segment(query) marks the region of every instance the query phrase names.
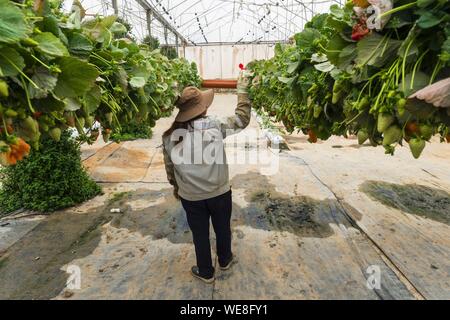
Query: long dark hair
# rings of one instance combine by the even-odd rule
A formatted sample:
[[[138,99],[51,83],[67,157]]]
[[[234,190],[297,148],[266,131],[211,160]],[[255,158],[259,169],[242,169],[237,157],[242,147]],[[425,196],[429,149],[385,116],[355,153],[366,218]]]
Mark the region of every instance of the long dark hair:
[[[204,118],[206,114],[206,112],[202,114],[193,119],[189,120],[185,122],[180,122],[174,121],[170,128],[166,131],[163,134],[163,138],[166,138],[170,136],[177,130],[181,129],[188,130],[190,124],[195,121],[199,119]],[[178,138],[180,139],[174,144],[178,144],[183,141],[183,137]]]

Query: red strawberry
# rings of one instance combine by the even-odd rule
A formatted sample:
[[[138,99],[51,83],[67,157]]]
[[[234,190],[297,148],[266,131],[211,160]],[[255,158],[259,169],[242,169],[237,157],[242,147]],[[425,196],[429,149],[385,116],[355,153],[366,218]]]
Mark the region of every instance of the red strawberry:
[[[370,31],[367,26],[365,18],[361,18],[360,21],[353,26],[352,35],[352,40],[357,41],[361,40],[362,39],[367,35],[371,32]]]
[[[318,138],[314,131],[311,129],[309,129],[308,132],[309,137],[308,141],[313,144],[318,142]]]
[[[43,114],[42,112],[35,112],[33,115],[33,116],[35,119],[39,119]]]

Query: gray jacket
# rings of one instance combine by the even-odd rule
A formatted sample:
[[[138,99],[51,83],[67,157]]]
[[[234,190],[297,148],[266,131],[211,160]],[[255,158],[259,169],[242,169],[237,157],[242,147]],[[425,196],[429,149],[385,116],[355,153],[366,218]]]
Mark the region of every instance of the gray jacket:
[[[238,94],[238,105],[235,111],[235,115],[222,121],[214,117],[206,117],[190,122],[188,130],[177,131],[171,136],[163,138],[163,151],[168,181],[173,185],[181,198],[190,201],[201,201],[222,195],[230,190],[229,172],[223,140],[229,135],[238,133],[248,126],[251,116],[251,104],[247,94]],[[180,143],[173,142],[179,140],[180,136],[184,137]]]

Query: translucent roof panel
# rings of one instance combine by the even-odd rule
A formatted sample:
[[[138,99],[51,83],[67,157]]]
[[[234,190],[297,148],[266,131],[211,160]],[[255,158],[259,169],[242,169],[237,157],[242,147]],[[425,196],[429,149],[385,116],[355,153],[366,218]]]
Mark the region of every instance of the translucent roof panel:
[[[314,14],[328,11],[329,6],[333,3],[342,4],[343,0],[326,1],[322,0],[252,0],[248,1],[240,0],[120,0],[80,0],[88,14],[94,14],[107,15],[116,13],[130,23],[133,27],[133,32],[139,40],[148,34],[146,11],[141,4],[146,3],[155,9],[172,26],[192,44],[220,43],[261,42],[268,41],[272,42],[288,40],[292,35],[302,30],[306,22],[308,22]],[[156,19],[151,20],[151,33],[163,42],[171,43],[175,41],[174,35],[165,33],[164,28]],[[69,9],[72,1],[65,1],[65,7]],[[117,4],[115,12],[113,3]]]
[[[313,13],[328,11],[331,1],[321,1],[313,2],[309,0],[305,1],[285,0],[268,1],[264,0],[252,0],[248,1],[238,0],[210,0],[206,1],[198,0],[187,1],[171,0],[148,0],[154,4],[158,10],[165,13],[165,16],[171,16],[181,34],[194,43],[217,42],[246,42],[286,40],[295,33],[301,31],[305,23],[311,19]]]

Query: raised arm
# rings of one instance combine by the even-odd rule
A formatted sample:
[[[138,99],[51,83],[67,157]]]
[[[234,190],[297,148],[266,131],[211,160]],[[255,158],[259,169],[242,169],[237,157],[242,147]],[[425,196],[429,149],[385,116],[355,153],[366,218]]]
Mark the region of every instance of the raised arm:
[[[221,130],[224,138],[230,135],[238,133],[243,130],[249,125],[251,117],[251,103],[248,94],[248,88],[250,81],[250,75],[246,71],[242,71],[239,77],[237,89],[238,95],[238,102],[237,106],[235,110],[235,115],[227,118],[224,122],[221,123]]]

